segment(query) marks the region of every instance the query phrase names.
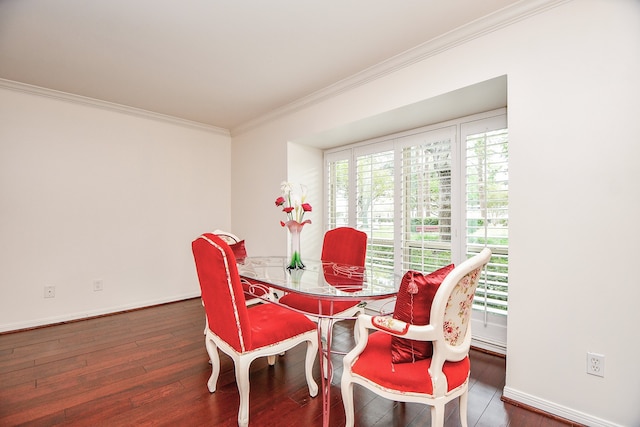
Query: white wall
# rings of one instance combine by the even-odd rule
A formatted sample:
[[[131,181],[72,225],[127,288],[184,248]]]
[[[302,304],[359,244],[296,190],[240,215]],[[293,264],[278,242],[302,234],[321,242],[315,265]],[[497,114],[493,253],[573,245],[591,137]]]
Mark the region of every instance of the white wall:
[[[316,259],[320,259],[323,238],[325,229],[324,219],[322,214],[323,208],[323,152],[318,149],[289,142],[287,151],[289,160],[287,178],[293,183],[303,184],[307,186],[308,194],[307,202],[312,205],[313,210],[305,215],[305,219],[310,218],[312,223],[305,226],[301,239],[301,247],[300,249],[302,257],[308,256]]]
[[[12,330],[196,296],[199,290],[190,248],[191,241],[204,231],[230,227],[230,137],[216,132],[38,95],[1,88],[0,97],[0,330]],[[56,296],[52,299],[43,299],[44,285],[56,286]],[[93,292],[94,279],[103,280],[103,292]]]
[[[633,0],[584,0],[568,2],[484,35],[389,74],[269,122],[233,138],[233,227],[263,251],[284,250],[287,242],[278,226],[278,213],[269,210],[283,174],[287,172],[287,154],[299,154],[286,143],[502,75],[508,75],[508,105],[510,140],[510,281],[506,396],[588,425],[640,426],[640,368],[635,358],[640,347],[635,338],[636,325],[640,323],[640,311],[636,307],[640,294],[634,262],[639,235],[640,201],[636,163],[640,155],[640,96],[640,2]],[[606,355],[605,378],[589,376],[585,372],[587,350]],[[254,171],[258,179],[236,179],[239,169]],[[288,165],[298,160],[289,157]]]
[[[276,253],[286,253],[288,244],[286,232],[280,225],[280,221],[285,219],[280,209],[276,208],[274,202],[279,195],[281,181],[288,180],[287,171],[287,141],[274,138],[269,135],[263,135],[248,132],[233,139],[232,150],[232,190],[231,194],[232,230],[235,234],[246,240],[247,251],[250,256],[269,255]]]
[[[286,219],[280,208],[276,208],[274,202],[280,194],[280,185],[282,181],[289,181],[296,184],[305,184],[308,188],[308,202],[313,206],[313,211],[305,215],[305,219],[310,219],[313,223],[304,227],[301,239],[301,248],[302,256],[319,257],[324,233],[324,227],[322,211],[323,201],[322,187],[323,171],[323,154],[321,150],[289,142],[286,137],[279,137],[283,130],[267,131],[263,128],[234,137],[232,147],[232,226],[233,232],[246,240],[248,255],[267,255],[287,253],[289,236],[286,228],[281,227],[280,221]]]

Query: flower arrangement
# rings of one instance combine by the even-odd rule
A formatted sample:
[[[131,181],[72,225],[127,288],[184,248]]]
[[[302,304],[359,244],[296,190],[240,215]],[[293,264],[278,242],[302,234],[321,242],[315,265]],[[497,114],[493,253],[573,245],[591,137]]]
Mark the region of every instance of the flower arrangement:
[[[306,202],[307,194],[307,189],[305,185],[300,185],[300,193],[293,193],[293,185],[289,182],[283,181],[281,184],[281,189],[282,195],[277,198],[275,202],[276,207],[282,207],[282,211],[286,213],[288,221],[295,221],[302,224],[305,213],[312,211],[312,206]],[[286,226],[286,222],[280,221],[282,227]],[[311,220],[307,220],[303,223],[311,223]]]
[[[290,270],[301,270],[305,268],[300,256],[300,234],[304,225],[312,222],[308,219],[304,220],[305,213],[312,211],[312,206],[306,202],[307,194],[307,189],[305,185],[300,185],[300,193],[293,192],[293,184],[285,181],[281,183],[281,191],[282,195],[277,198],[275,202],[275,207],[281,207],[287,218],[286,222],[280,221],[281,226],[287,228],[291,237],[291,243],[290,248],[291,252],[291,256],[288,268]]]

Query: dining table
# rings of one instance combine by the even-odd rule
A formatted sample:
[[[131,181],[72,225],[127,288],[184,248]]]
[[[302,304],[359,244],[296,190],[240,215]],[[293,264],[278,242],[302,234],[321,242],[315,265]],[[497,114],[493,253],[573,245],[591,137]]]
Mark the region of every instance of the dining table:
[[[250,294],[271,303],[278,304],[279,296],[285,293],[295,293],[312,298],[318,302],[318,311],[306,313],[281,303],[283,307],[317,318],[325,318],[326,322],[317,321],[317,326],[323,414],[323,427],[329,426],[331,382],[333,375],[333,364],[331,358],[333,352],[331,346],[331,331],[334,321],[346,319],[333,311],[333,303],[337,301],[353,301],[361,304],[373,300],[387,299],[397,295],[401,277],[392,268],[355,266],[318,260],[304,260],[304,268],[289,269],[289,257],[279,256],[263,256],[259,257],[248,257],[238,264],[238,270],[241,280],[246,284]]]

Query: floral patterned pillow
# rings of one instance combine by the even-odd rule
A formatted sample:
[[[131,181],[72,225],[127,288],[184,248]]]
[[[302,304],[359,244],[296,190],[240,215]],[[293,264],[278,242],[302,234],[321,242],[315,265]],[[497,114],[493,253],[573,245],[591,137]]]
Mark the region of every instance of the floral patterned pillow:
[[[408,271],[402,279],[394,310],[393,319],[416,325],[429,325],[431,307],[435,294],[444,279],[455,266],[451,264],[426,275],[415,271]],[[391,344],[392,362],[397,363],[413,362],[431,357],[433,350],[431,341],[419,341],[393,336]]]

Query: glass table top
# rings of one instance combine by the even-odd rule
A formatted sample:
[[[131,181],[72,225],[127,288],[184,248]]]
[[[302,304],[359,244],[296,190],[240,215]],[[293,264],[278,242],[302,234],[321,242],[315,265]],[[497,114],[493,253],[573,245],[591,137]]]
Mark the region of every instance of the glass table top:
[[[402,278],[390,270],[379,268],[367,268],[317,260],[304,260],[305,269],[291,270],[287,269],[288,257],[270,256],[268,257],[247,257],[243,263],[238,263],[238,270],[241,277],[256,280],[280,290],[321,298],[336,300],[352,300],[381,299],[395,296]]]

